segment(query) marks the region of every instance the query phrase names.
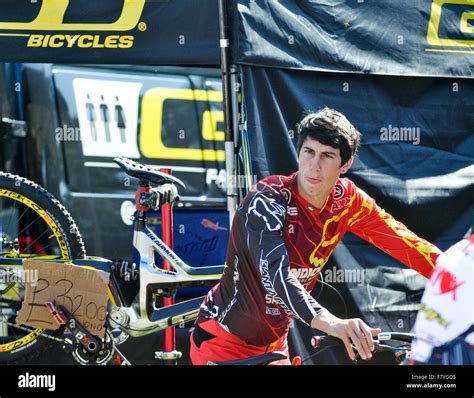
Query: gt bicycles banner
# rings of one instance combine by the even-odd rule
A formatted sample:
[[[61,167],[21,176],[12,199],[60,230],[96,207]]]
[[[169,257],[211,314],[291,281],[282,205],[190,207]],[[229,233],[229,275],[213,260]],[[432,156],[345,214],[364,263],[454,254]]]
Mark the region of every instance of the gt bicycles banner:
[[[171,1],[129,0],[104,0],[92,2],[87,0],[48,0],[19,2],[15,0],[2,0],[0,4],[0,62],[7,62],[114,63],[175,65],[219,65],[219,30],[217,1],[207,0],[194,1],[178,0]]]
[[[406,0],[390,1],[386,0],[320,1],[315,0],[265,1],[240,0],[238,6],[238,26],[239,48],[233,53],[240,64],[311,70],[397,75],[438,76],[472,76],[474,68],[474,2],[470,0],[426,0],[420,1]]]

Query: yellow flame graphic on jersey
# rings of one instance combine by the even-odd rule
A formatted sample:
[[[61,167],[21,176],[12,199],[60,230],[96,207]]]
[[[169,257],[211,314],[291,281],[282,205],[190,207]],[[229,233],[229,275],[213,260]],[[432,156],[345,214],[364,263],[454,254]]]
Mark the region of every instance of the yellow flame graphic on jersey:
[[[441,252],[435,247],[429,244],[413,233],[410,230],[399,227],[399,222],[393,218],[393,217],[382,210],[381,215],[387,226],[409,247],[414,249],[421,255],[422,255],[431,267],[434,268],[435,264],[430,254],[440,254]],[[391,254],[390,253],[387,249],[387,253]],[[410,258],[408,255],[408,262]],[[410,261],[410,265],[412,265]]]
[[[400,223],[382,209],[380,209],[379,214],[380,220],[384,222],[394,233],[397,236],[409,247],[414,249],[424,257],[431,267],[436,267],[430,254],[440,254],[441,252],[435,247],[426,242],[409,230],[400,227]],[[355,214],[348,222],[348,226],[350,227],[358,221],[365,209],[369,215],[373,210],[373,204],[365,200],[363,200],[360,211]],[[366,236],[367,241],[374,244],[373,240],[368,236]],[[388,248],[383,250],[388,254],[392,254]],[[387,232],[386,236],[393,236],[393,234],[388,234]],[[407,261],[410,261],[409,256]]]
[[[322,231],[321,236],[321,240],[314,250],[310,256],[310,263],[314,265],[317,268],[321,268],[327,261],[339,240],[340,233],[337,233],[331,237],[326,237],[328,227],[332,222],[337,222],[348,213],[351,206],[355,198],[355,195],[353,195],[349,203],[344,211],[337,215],[325,221]],[[328,252],[327,255],[323,256],[320,258],[317,257],[318,250],[322,247],[326,247],[334,245],[333,249]]]

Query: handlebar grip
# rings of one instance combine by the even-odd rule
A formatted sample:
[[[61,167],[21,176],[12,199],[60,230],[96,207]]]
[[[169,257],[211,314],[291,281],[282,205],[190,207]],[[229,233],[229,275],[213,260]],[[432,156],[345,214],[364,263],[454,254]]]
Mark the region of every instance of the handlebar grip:
[[[399,332],[382,332],[375,336],[375,337],[377,341],[385,341],[392,340],[401,341],[409,343],[411,343],[415,337],[415,334],[411,333]]]

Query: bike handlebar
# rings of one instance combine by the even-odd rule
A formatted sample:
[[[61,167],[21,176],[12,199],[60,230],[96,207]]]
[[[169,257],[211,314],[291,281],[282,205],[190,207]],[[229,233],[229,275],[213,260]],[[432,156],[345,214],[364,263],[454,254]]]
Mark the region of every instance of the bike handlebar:
[[[390,352],[398,364],[402,363],[406,359],[408,358],[411,346],[411,343],[415,337],[415,334],[411,333],[395,332],[382,332],[374,337],[374,353]],[[336,337],[330,336],[313,336],[311,339],[311,345],[317,351],[309,357],[313,357],[329,349],[333,349],[337,348],[339,353],[343,351],[348,357],[343,341]],[[388,341],[399,341],[405,343],[404,345],[394,346],[380,343]],[[356,353],[356,360],[350,362],[357,363],[357,358],[361,358],[354,347]]]
[[[411,343],[415,337],[415,333],[394,332],[382,332],[375,336],[374,335],[374,340],[381,341],[386,341],[390,340],[401,341],[409,343]]]
[[[378,344],[383,341],[387,341],[391,340],[400,341],[411,343],[415,337],[415,334],[411,333],[393,332],[382,332],[375,336],[374,337],[374,342]],[[317,348],[324,342],[328,342],[328,344],[332,344],[343,345],[343,342],[339,338],[331,336],[313,336],[311,339],[311,344],[313,348]]]

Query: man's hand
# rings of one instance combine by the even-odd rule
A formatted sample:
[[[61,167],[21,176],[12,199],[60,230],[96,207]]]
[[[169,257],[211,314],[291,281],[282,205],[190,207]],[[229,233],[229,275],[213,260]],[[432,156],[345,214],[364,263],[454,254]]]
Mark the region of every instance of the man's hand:
[[[342,340],[349,355],[353,361],[355,358],[355,354],[353,348],[354,345],[363,360],[372,359],[372,352],[374,349],[374,344],[372,336],[379,334],[382,330],[369,327],[365,322],[358,318],[348,319],[341,319],[333,315],[324,308],[321,313],[314,318],[311,323],[311,327],[322,331],[330,335],[338,338]]]

